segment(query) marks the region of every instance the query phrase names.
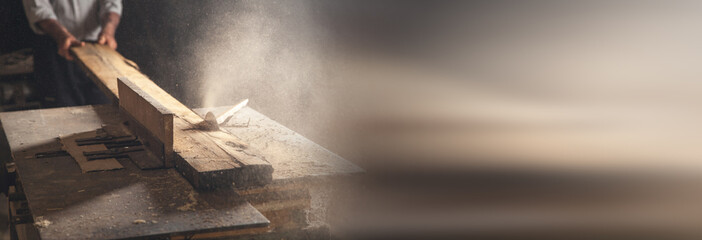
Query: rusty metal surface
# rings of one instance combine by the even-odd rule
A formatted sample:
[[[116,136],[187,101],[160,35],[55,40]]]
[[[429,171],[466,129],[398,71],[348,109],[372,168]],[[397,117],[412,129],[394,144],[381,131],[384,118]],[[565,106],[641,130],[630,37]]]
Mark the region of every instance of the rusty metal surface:
[[[120,170],[88,173],[82,174],[79,167],[71,157],[34,158],[35,153],[60,149],[60,144],[56,138],[61,135],[97,129],[104,124],[119,124],[121,120],[114,106],[104,105],[0,113],[0,117],[32,212],[36,221],[41,219],[45,226],[38,228],[42,239],[79,239],[128,238],[192,233],[266,226],[269,221],[247,202],[243,200],[230,189],[199,193],[173,169],[139,170],[128,158],[119,160],[125,168]]]

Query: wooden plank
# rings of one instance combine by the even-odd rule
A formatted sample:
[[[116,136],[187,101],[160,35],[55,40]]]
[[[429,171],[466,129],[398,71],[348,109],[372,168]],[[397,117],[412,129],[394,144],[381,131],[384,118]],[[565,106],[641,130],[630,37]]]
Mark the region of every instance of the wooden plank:
[[[127,78],[119,78],[118,84],[119,96],[119,105],[121,110],[133,120],[134,124],[129,124],[129,128],[142,137],[142,142],[146,141],[145,146],[161,160],[164,167],[173,167],[173,124],[174,114],[167,109],[147,93],[142,90]],[[143,131],[147,133],[138,134]]]
[[[237,186],[242,187],[264,185],[270,182],[272,178],[273,169],[267,161],[253,149],[249,147],[236,137],[220,131],[201,131],[194,126],[203,121],[201,117],[162,89],[137,69],[135,65],[115,51],[105,46],[94,44],[87,44],[83,47],[75,47],[71,49],[77,60],[92,79],[109,95],[116,99],[120,98],[117,78],[125,77],[132,81],[137,87],[157,101],[174,114],[173,128],[174,136],[174,165],[197,189],[208,189],[231,185],[233,183]]]

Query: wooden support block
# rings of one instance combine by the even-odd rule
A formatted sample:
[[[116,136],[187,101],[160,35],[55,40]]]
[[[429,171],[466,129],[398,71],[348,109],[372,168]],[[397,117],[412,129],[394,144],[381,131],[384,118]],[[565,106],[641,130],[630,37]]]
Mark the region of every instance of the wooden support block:
[[[221,187],[233,186],[240,187],[260,186],[271,182],[273,169],[269,163],[253,150],[231,135],[220,131],[207,132],[198,130],[188,129],[191,125],[181,119],[176,119],[176,141],[184,145],[188,143],[192,148],[178,153],[175,160],[176,166],[186,178],[192,179],[191,183],[198,189],[213,189]],[[231,157],[237,160],[231,162]]]
[[[108,47],[102,45],[89,43],[82,47],[74,47],[70,50],[76,57],[77,61],[93,81],[110,96],[121,102],[117,78],[126,77],[145,95],[162,105],[161,107],[173,114],[173,139],[174,165],[193,186],[198,189],[210,189],[234,185],[238,187],[258,186],[270,183],[272,179],[273,167],[260,154],[236,137],[220,130],[216,131],[204,131],[195,127],[204,120],[189,108],[170,95],[138,70],[135,64]]]
[[[174,114],[149,95],[127,78],[119,78],[118,84],[119,96],[119,105],[122,113],[132,120],[128,127],[139,136],[141,140],[148,149],[162,161],[161,167],[174,167],[173,158],[173,126]],[[137,159],[133,159],[137,165],[143,168]]]

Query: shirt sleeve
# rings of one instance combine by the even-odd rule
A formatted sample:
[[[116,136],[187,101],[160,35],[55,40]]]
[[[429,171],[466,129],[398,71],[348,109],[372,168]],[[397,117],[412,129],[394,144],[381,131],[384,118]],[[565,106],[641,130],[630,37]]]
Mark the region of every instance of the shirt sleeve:
[[[57,20],[57,18],[52,6],[49,0],[23,0],[24,9],[30,26],[35,33],[40,34],[44,34],[41,30],[36,23],[42,20],[51,19]]]
[[[122,0],[99,0],[99,15],[102,19],[105,15],[111,12],[115,13],[119,15],[122,15]]]

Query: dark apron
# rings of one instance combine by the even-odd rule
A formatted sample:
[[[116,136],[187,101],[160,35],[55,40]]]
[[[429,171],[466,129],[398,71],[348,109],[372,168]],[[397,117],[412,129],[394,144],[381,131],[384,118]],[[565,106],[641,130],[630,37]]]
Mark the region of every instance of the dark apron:
[[[37,36],[34,45],[34,67],[35,79],[37,82],[37,89],[41,95],[43,107],[60,107],[102,104],[108,103],[110,101],[87,76],[75,61],[69,61],[58,55],[57,43],[49,37],[45,36]]]

